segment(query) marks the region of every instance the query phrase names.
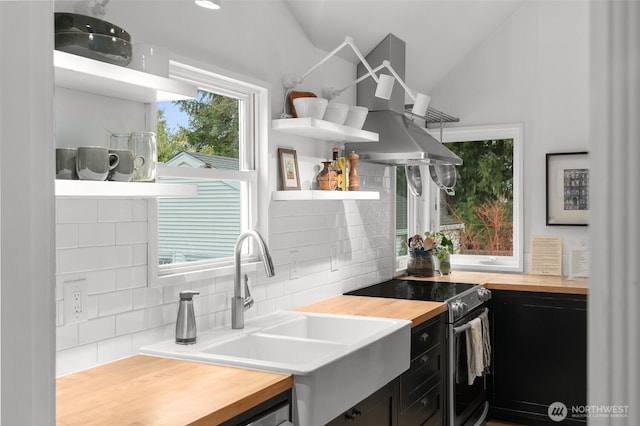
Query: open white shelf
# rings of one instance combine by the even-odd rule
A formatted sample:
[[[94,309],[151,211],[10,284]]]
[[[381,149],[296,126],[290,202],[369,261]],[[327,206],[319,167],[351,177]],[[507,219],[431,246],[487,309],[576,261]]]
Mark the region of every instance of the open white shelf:
[[[125,182],[103,181],[73,180],[62,180],[56,179],[55,184],[55,191],[56,197],[64,197],[68,198],[81,197],[104,198],[192,198],[198,196],[198,190],[196,185],[182,184],[174,184],[147,182]]]
[[[373,132],[337,124],[330,122],[308,117],[306,118],[294,118],[276,119],[272,121],[272,126],[273,130],[300,136],[322,139],[327,141],[350,142],[378,142],[378,134]]]
[[[55,85],[60,87],[137,102],[149,103],[153,102],[192,99],[197,97],[197,87],[186,83],[132,69],[107,63],[60,51],[54,49]]]
[[[379,192],[373,191],[335,191],[313,190],[289,190],[287,191],[274,191],[272,194],[272,200],[277,201],[313,200],[379,200]]]

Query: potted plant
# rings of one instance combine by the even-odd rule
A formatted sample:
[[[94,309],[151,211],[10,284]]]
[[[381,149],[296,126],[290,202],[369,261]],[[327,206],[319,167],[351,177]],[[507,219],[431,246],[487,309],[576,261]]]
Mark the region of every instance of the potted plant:
[[[441,274],[448,275],[451,269],[450,256],[453,252],[453,242],[445,232],[439,231],[427,231],[425,234],[425,245],[427,246],[431,245],[432,251],[436,265],[435,269],[439,270]]]

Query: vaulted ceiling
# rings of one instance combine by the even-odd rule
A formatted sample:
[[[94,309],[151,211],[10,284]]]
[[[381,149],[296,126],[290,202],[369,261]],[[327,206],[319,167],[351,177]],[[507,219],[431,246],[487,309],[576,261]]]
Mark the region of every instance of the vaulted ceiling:
[[[438,83],[449,72],[485,38],[500,25],[522,4],[524,0],[288,0],[289,5],[300,26],[315,46],[329,52],[341,43],[346,36],[351,36],[359,50],[366,55],[390,32],[406,42],[406,83],[415,90],[429,93]],[[355,63],[358,58],[348,49],[343,49],[339,55]]]

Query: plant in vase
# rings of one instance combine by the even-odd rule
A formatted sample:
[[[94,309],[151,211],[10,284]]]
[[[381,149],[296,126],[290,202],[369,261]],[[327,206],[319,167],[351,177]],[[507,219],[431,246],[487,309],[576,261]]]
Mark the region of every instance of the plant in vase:
[[[448,275],[451,269],[450,256],[453,252],[453,242],[445,232],[439,231],[427,231],[425,234],[424,246],[431,246],[434,258],[437,260],[438,265],[436,269],[440,271],[441,274]]]
[[[412,276],[425,277],[433,276],[434,272],[432,258],[432,251],[430,247],[425,247],[423,239],[421,235],[417,234],[410,238],[408,242],[409,254],[409,259],[407,265],[407,273]]]

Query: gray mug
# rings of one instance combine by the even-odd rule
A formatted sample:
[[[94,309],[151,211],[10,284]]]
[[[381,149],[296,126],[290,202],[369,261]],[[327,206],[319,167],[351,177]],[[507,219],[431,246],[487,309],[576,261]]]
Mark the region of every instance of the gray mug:
[[[117,153],[109,153],[108,149],[104,147],[92,146],[86,146],[77,148],[76,168],[79,179],[84,180],[88,180],[103,181],[107,179],[110,170],[114,169],[119,164],[119,158]]]
[[[130,182],[133,178],[135,170],[139,167],[136,166],[143,163],[143,159],[140,157],[134,157],[133,151],[128,149],[110,149],[109,152],[118,155],[119,161],[116,167],[109,172],[108,180],[113,181]]]
[[[72,179],[77,180],[78,176],[76,170],[76,166],[77,148],[56,148],[56,179]]]

